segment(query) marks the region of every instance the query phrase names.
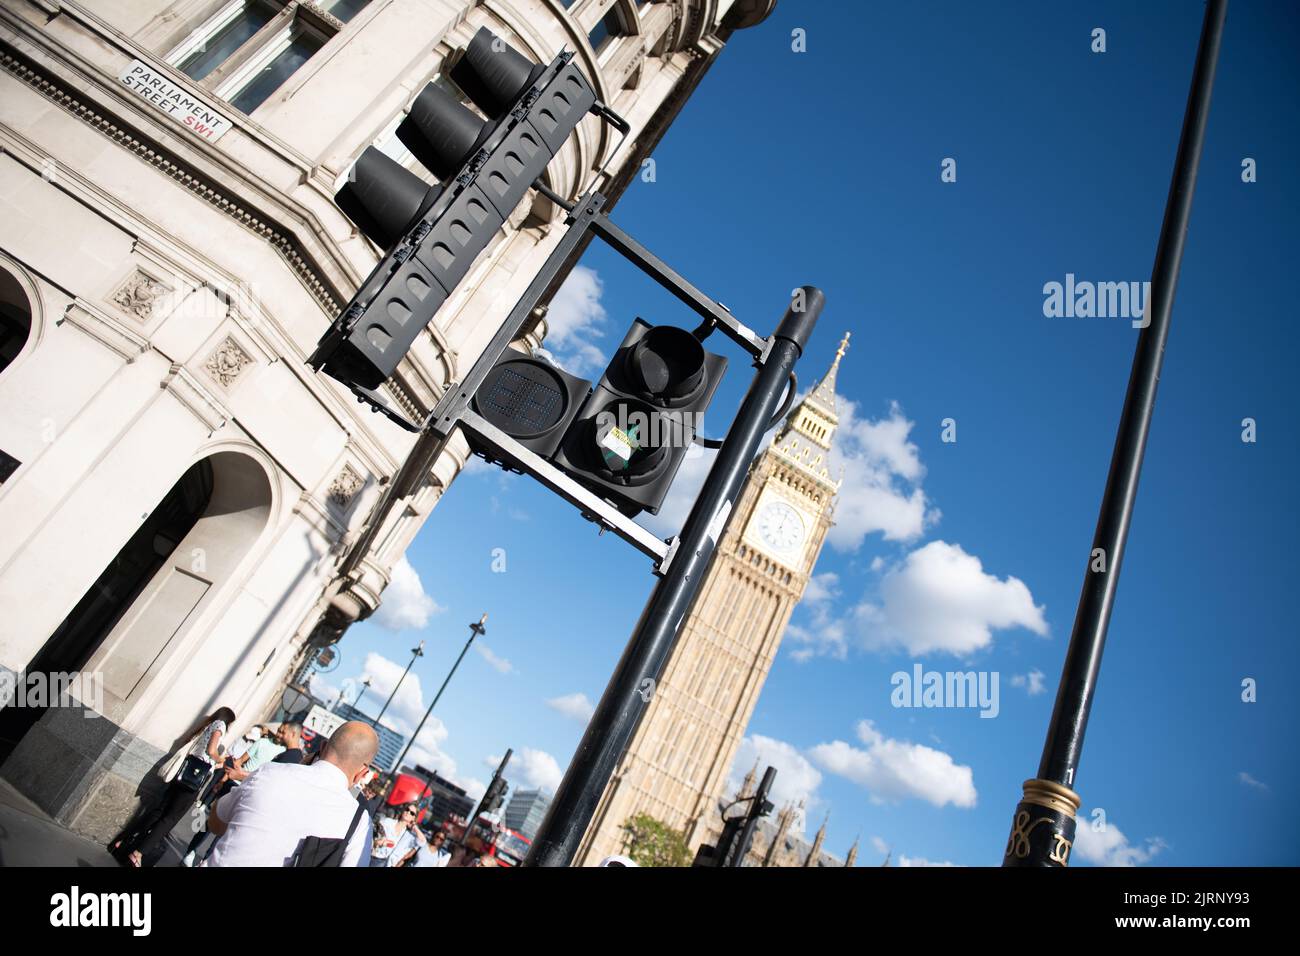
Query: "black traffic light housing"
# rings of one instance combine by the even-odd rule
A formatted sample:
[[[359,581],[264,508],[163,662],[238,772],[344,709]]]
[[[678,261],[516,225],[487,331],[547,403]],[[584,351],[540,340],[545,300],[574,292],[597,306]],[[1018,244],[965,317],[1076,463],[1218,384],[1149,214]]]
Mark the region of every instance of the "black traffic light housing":
[[[572,375],[544,360],[510,348],[492,369],[472,398],[471,407],[486,420],[542,458],[550,458],[558,449],[566,431],[578,413],[591,389],[592,382]],[[476,441],[472,435],[468,437],[472,448],[490,461],[497,461],[514,470],[521,470],[517,462]]]
[[[508,788],[508,783],[504,777],[496,776],[493,780],[485,793],[479,810],[479,814],[495,813],[501,806],[504,800],[504,796]]]
[[[548,65],[533,64],[484,28],[478,32],[450,74],[488,118],[484,121],[436,83],[427,84],[398,128],[398,137],[442,182],[434,188],[372,146],[363,153],[335,200],[363,233],[387,252],[316,348],[308,363],[349,385],[372,390],[388,379],[416,340],[538,178],[574,128],[596,104],[595,93],[568,51],[560,54]]]
[[[644,511],[656,514],[700,427],[701,420],[726,369],[727,359],[705,351],[697,338],[687,330],[672,326],[654,326],[637,318],[565,437],[554,462],[613,504],[630,517]]]

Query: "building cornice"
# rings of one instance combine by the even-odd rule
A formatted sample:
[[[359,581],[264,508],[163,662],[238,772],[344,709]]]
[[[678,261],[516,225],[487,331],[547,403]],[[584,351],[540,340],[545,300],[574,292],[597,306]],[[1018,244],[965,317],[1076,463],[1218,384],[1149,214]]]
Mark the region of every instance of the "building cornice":
[[[230,411],[216,395],[204,386],[194,374],[181,364],[172,364],[167,375],[161,382],[161,388],[171,394],[199,420],[209,431],[214,431],[233,417]]]
[[[85,300],[78,299],[69,305],[62,319],[79,329],[115,353],[123,357],[129,364],[150,348],[148,340]]]

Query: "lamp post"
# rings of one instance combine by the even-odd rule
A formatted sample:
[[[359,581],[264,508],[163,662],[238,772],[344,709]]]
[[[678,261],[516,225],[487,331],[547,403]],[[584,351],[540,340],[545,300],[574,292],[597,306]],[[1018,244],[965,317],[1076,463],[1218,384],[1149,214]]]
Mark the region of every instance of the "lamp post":
[[[352,705],[355,712],[360,714],[359,705],[366,692],[367,692],[372,685],[372,678],[368,675],[362,683],[362,689],[357,698]]]
[[[1082,800],[1074,790],[1084,736],[1096,685],[1151,421],[1189,219],[1226,12],[1226,0],[1208,0],[1169,193],[1156,253],[1146,317],[1150,322],[1140,331],[1082,591],[1050,724],[1036,778],[1025,781],[1003,858],[1003,866],[1067,866],[1075,835],[1075,817]]]
[[[391,784],[408,752],[440,699],[447,686],[476,637],[486,633],[485,622],[488,616],[485,611],[478,622],[468,624],[471,633],[469,638],[443,682],[414,732],[386,776],[387,781]]]
[[[412,658],[377,717],[372,720],[372,726],[378,726],[379,722],[391,703],[401,685],[414,663],[416,659],[423,656],[425,643],[423,639],[416,648],[412,649]]]
[[[352,704],[354,711],[358,711],[360,702],[365,693],[370,688],[372,681],[368,676],[362,684],[362,689],[355,701]],[[334,705],[330,708],[331,712],[336,712],[339,707],[344,701],[346,690],[346,685],[340,691]]]

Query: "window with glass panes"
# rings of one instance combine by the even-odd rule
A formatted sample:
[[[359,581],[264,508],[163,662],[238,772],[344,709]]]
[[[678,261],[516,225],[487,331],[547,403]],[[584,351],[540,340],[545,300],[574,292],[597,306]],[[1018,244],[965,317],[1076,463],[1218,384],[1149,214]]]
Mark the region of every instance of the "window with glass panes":
[[[290,0],[228,0],[222,3],[166,56],[167,62],[242,112],[251,114],[368,4],[369,0],[321,0],[315,4]]]
[[[588,35],[589,42],[594,52],[601,57],[613,40],[619,37],[633,34],[637,31],[626,22],[623,8],[616,6],[611,8],[606,14],[591,30]]]

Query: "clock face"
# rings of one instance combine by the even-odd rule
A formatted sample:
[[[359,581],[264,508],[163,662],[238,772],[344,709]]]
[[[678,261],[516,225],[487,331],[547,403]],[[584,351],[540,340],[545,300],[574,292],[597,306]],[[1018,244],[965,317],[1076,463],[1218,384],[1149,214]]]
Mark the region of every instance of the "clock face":
[[[773,551],[783,554],[794,554],[803,543],[806,532],[803,519],[797,510],[782,500],[769,500],[760,510],[757,516],[756,530],[761,541]]]

